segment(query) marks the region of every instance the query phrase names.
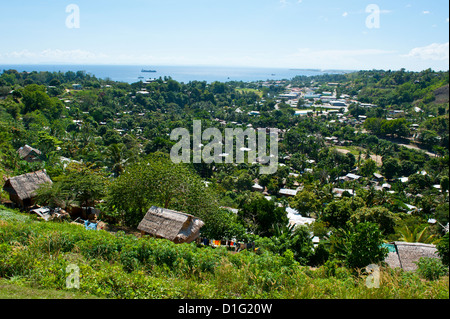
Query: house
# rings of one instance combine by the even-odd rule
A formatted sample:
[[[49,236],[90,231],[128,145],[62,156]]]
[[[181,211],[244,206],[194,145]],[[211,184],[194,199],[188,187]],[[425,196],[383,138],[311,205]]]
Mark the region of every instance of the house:
[[[298,110],[300,111],[295,111],[295,116],[308,116],[306,115],[311,114],[314,112],[311,110]]]
[[[415,212],[418,212],[423,210],[418,208],[418,207],[408,204],[405,203],[405,205],[408,209],[407,213],[410,215]]]
[[[405,113],[403,110],[389,110],[389,115],[393,116],[397,116],[401,115]]]
[[[407,183],[409,180],[409,178],[407,177],[401,177],[397,179],[399,180],[403,183]]]
[[[279,193],[281,196],[288,197],[292,197],[296,196],[297,192],[297,190],[287,189],[280,189]]]
[[[355,193],[353,189],[344,189],[338,188],[334,188],[332,189],[333,195],[334,193],[336,197],[342,197],[344,193],[347,193],[354,197]]]
[[[24,208],[34,205],[34,201],[36,194],[36,190],[40,188],[45,183],[52,184],[52,180],[50,178],[47,174],[45,170],[41,170],[43,171],[39,171],[18,176],[6,180],[3,190],[9,193],[10,199],[17,207]]]
[[[359,106],[365,108],[375,108],[379,106],[371,104],[365,103],[359,103],[358,101]]]
[[[279,97],[280,98],[290,100],[298,98],[299,93],[293,92],[289,92],[291,93],[280,94]]]
[[[300,215],[298,211],[287,206],[286,210],[287,216],[289,220],[289,224],[291,225],[300,226],[310,225],[316,221],[316,219],[312,218],[302,217],[304,216]]]
[[[361,115],[359,115],[358,118],[360,121],[365,121],[367,118],[367,116]]]
[[[435,245],[432,245],[420,243],[398,242],[394,242],[388,245],[389,253],[385,260],[386,263],[392,268],[400,268],[406,271],[414,271],[418,268],[416,264],[420,258],[439,258],[436,247]]]
[[[252,186],[252,190],[255,191],[259,192],[263,192],[265,188],[262,186],[256,183]]]
[[[304,99],[317,99],[321,98],[322,95],[320,94],[305,94],[304,97]]]
[[[385,183],[381,186],[383,190],[384,189],[389,189],[389,191],[392,187],[389,183]]]
[[[149,210],[138,226],[138,230],[140,230],[142,235],[148,234],[157,238],[162,238],[167,239],[177,244],[186,243],[191,243],[199,237],[200,230],[204,225],[203,221],[191,215],[171,210],[153,206]]]
[[[40,161],[40,156],[43,154],[39,150],[32,147],[28,145],[26,145],[20,148],[19,147],[18,153],[21,159],[26,161],[30,163]]]
[[[384,180],[384,176],[380,174],[376,173],[373,174],[374,178],[373,180],[377,182],[383,182]]]
[[[332,106],[339,107],[345,107],[343,108],[347,107],[347,105],[344,101],[330,101],[330,103]]]
[[[345,176],[347,177],[351,180],[357,180],[361,178],[361,176],[354,174],[350,173]]]

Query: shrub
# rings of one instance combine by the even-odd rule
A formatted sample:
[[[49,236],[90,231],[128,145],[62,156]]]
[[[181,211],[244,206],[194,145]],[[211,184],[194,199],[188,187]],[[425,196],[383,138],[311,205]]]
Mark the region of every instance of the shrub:
[[[169,241],[147,237],[139,239],[130,235],[108,233],[104,231],[88,231],[76,225],[54,223],[9,221],[0,223],[0,276],[6,278],[24,278],[30,284],[51,289],[66,289],[67,265],[74,264],[80,268],[80,293],[108,298],[172,299],[231,298],[253,299],[320,298],[418,298],[426,297],[448,298],[448,282],[445,278],[438,281],[420,280],[419,275],[414,273],[403,280],[397,273],[392,272],[391,288],[368,292],[365,286],[358,284],[358,278],[350,268],[343,267],[345,260],[332,259],[316,271],[302,266],[295,260],[295,251],[286,246],[280,254],[275,254],[266,248],[256,254],[246,250],[236,254],[229,253],[224,247],[216,248],[198,247],[194,244],[176,245]]]
[[[446,234],[437,245],[436,248],[437,246],[438,253],[442,260],[442,263],[448,267],[449,265],[449,233],[446,233]]]
[[[338,229],[330,238],[331,247],[330,252],[333,258],[344,262],[346,266],[353,269],[364,268],[371,264],[376,264],[382,261],[386,258],[388,252],[387,249],[382,247],[383,242],[381,232],[376,224],[365,222],[367,223],[361,223],[356,226],[348,230]]]
[[[438,280],[441,279],[439,278],[448,274],[448,268],[444,266],[440,260],[436,258],[420,258],[418,262],[416,263],[418,268],[417,271],[419,275],[423,278],[431,281],[434,280]]]

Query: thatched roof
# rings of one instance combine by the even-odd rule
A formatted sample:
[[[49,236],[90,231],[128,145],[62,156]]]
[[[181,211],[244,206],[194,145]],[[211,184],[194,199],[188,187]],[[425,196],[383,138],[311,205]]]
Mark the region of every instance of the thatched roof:
[[[48,183],[52,184],[52,181],[45,171],[46,170],[39,171],[18,176],[8,179],[4,185],[3,189],[11,194],[16,194],[21,200],[30,199],[36,195],[36,190],[43,184]]]
[[[385,260],[391,268],[401,268],[406,271],[415,271],[417,268],[416,262],[417,263],[421,257],[431,258],[439,258],[437,251],[436,246],[427,244],[420,243],[394,242],[396,252],[390,252],[388,256]]]
[[[41,152],[37,149],[30,147],[32,146],[26,145],[22,147],[21,147],[18,151],[20,157],[23,158],[24,158],[29,155],[29,154],[34,152],[37,156],[41,155]]]
[[[200,229],[204,226],[204,222],[198,218],[191,215],[167,209],[165,209],[153,206],[147,213],[139,225],[138,230],[159,238],[164,238],[172,241],[176,243],[190,243],[198,237]]]

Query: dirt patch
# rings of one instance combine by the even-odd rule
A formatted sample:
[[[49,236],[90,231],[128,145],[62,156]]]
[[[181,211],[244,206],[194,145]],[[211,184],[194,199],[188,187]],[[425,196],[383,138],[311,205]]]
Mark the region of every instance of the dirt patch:
[[[370,158],[374,161],[376,162],[377,166],[381,167],[383,163],[382,160],[382,156],[370,155]],[[344,149],[336,148],[337,151],[343,154],[352,153],[348,150]],[[363,158],[365,158],[365,156],[363,153]]]
[[[436,97],[434,102],[438,104],[442,104],[449,103],[449,92],[450,92],[449,88],[449,84],[446,85],[434,91],[435,97]]]

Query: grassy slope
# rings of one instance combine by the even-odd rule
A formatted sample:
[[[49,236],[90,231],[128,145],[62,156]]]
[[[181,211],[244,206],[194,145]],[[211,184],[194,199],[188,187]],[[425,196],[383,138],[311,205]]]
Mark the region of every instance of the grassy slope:
[[[352,277],[345,268],[337,269],[334,276],[326,275],[321,267],[316,270],[292,264],[290,259],[264,254],[260,256],[251,253],[232,255],[220,250],[203,249],[187,246],[177,246],[167,241],[148,240],[145,250],[138,250],[144,242],[100,232],[85,232],[81,226],[34,222],[26,215],[0,208],[0,228],[7,243],[13,241],[12,251],[6,254],[3,246],[3,255],[8,266],[4,270],[11,273],[8,280],[0,278],[0,298],[27,299],[79,299],[94,295],[110,298],[169,299],[220,299],[224,298],[319,299],[398,299],[435,299],[448,298],[448,275],[435,282],[424,281],[412,274],[405,274],[387,270],[382,273],[380,289],[368,289],[365,285],[365,276]],[[77,291],[64,289],[67,262],[75,262],[81,267],[81,289]],[[68,249],[66,254],[61,250],[68,241],[78,242],[73,249]],[[150,252],[152,259],[136,262],[139,254]],[[122,252],[112,250],[116,245],[124,244]],[[135,270],[125,271],[126,266],[132,266]],[[292,266],[285,266],[286,262]]]
[[[31,284],[21,280],[14,280],[0,279],[0,299],[97,299],[98,297],[79,292],[75,290],[71,292],[72,291],[64,291],[52,289],[46,289],[34,287]]]

